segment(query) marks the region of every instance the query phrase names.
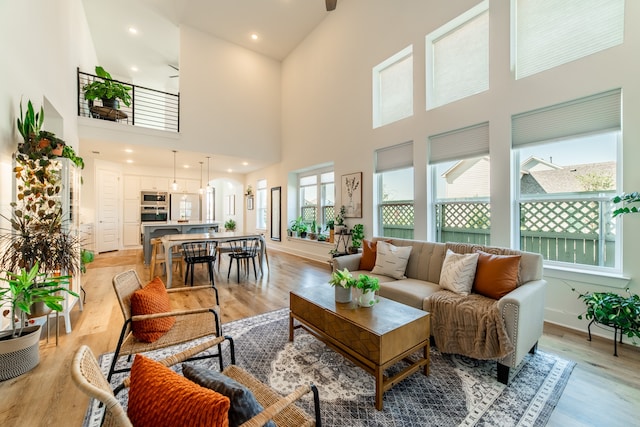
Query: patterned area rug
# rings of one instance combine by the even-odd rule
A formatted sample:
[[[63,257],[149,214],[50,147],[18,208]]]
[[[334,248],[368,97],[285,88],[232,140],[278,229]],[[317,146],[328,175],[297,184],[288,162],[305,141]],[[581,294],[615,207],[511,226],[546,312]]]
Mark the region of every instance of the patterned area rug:
[[[563,392],[575,363],[540,351],[528,357],[512,374],[510,385],[506,386],[496,381],[496,363],[443,354],[432,348],[430,377],[426,377],[420,372],[412,375],[395,386],[384,394],[384,410],[378,412],[374,407],[374,380],[371,376],[302,330],[296,330],[294,343],[288,342],[288,308],[222,325],[224,334],[234,337],[237,363],[284,395],[301,383],[314,382],[320,390],[322,422],[327,426],[474,426],[544,426]],[[102,414],[96,402],[91,402],[83,426],[99,426]],[[99,358],[103,371],[107,373],[113,354],[109,353]],[[298,404],[313,415],[312,399],[308,396]],[[206,359],[195,363],[218,370],[216,359]],[[149,353],[152,358],[159,358],[174,351],[163,350]],[[112,386],[119,384],[125,373],[112,380]],[[120,393],[121,402],[126,405],[126,391]],[[228,348],[225,348],[225,364],[229,361]],[[124,356],[118,364],[127,364]]]

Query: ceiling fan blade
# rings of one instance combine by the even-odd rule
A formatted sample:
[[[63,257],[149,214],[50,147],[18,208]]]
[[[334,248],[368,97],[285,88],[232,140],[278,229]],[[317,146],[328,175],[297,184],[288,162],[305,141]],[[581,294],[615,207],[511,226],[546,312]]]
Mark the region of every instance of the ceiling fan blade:
[[[173,75],[169,76],[169,78],[176,78],[180,76],[178,75]]]
[[[337,0],[325,0],[326,4],[326,10],[328,11],[332,11],[336,8]]]
[[[179,68],[177,66],[170,64],[166,64],[170,67],[177,71],[179,71]]]

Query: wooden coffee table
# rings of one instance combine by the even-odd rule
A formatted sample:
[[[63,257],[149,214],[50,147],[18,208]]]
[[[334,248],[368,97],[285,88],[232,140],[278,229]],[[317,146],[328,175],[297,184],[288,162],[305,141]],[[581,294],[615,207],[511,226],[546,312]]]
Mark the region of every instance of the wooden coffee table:
[[[380,297],[377,304],[369,308],[359,307],[355,302],[347,303],[335,303],[334,289],[327,285],[318,286],[290,292],[290,311],[289,342],[294,340],[294,329],[302,327],[336,351],[374,376],[376,385],[375,398],[375,408],[381,411],[383,407],[383,393],[405,378],[423,368],[424,375],[429,375],[429,357],[430,313]],[[408,363],[406,367],[392,377],[385,376],[385,370],[402,360]],[[423,354],[416,360],[411,360],[407,357],[423,348]],[[299,323],[294,325],[294,319]]]

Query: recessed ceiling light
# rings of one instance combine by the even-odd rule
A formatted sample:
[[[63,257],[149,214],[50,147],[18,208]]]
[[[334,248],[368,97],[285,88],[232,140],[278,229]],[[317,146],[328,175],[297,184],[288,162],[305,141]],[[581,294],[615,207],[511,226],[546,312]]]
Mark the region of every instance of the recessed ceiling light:
[[[258,40],[259,37],[258,36],[256,33],[252,33],[251,35],[251,39],[255,41]]]
[[[234,171],[232,169],[228,169],[227,171],[228,173],[232,173]]]
[[[127,153],[133,153],[133,150],[131,149],[125,149],[124,151]]]
[[[186,164],[182,167],[184,167],[186,169],[190,168],[190,165]]]
[[[245,162],[242,163],[243,166],[248,166],[249,163],[245,161]]]
[[[129,27],[128,29],[129,33],[134,34],[134,35],[138,33],[138,30],[134,27]]]
[[[133,163],[133,160],[129,159],[127,159],[126,162],[129,163]]]
[[[132,71],[136,72],[138,71],[138,67],[136,66],[132,66],[131,69]]]

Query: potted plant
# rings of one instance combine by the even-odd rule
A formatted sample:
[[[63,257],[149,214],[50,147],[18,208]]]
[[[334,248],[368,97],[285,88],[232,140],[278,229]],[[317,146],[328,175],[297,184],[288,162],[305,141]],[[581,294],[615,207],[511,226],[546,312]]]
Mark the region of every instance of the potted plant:
[[[53,132],[46,131],[41,129],[44,119],[44,111],[42,106],[39,112],[36,112],[30,99],[27,104],[26,112],[20,103],[20,116],[16,121],[18,130],[24,140],[18,146],[18,152],[35,160],[43,157],[58,156],[62,155],[63,148],[66,144],[63,140],[55,136]]]
[[[80,269],[82,273],[86,273],[86,265],[94,261],[95,257],[95,256],[94,252],[86,249],[82,248],[80,257],[81,263]]]
[[[329,231],[329,239],[328,239],[330,243],[333,243],[334,241],[335,230],[334,229],[334,220],[328,220],[326,224],[326,229],[330,230]]]
[[[292,221],[291,224],[290,229],[291,227],[292,232],[296,233],[298,237],[302,238],[306,238],[307,234],[307,229],[308,229],[307,225],[303,220],[302,216],[299,216],[299,217]]]
[[[355,281],[354,286],[357,290],[356,297],[358,304],[362,307],[370,307],[374,305],[377,301],[375,297],[375,292],[379,290],[380,287],[378,278],[372,277],[361,273]]]
[[[640,192],[633,192],[631,193],[623,193],[625,194],[615,196],[612,200],[613,203],[616,204],[622,203],[622,207],[618,208],[613,211],[613,217],[620,215],[632,213],[636,213],[640,212],[637,206],[635,206],[636,203],[640,203]]]
[[[225,231],[235,231],[237,225],[235,220],[231,219],[229,219],[224,223]]]
[[[351,289],[355,282],[352,275],[346,267],[344,270],[337,270],[333,272],[330,279],[329,284],[335,288],[335,301],[341,303],[346,303],[350,302],[352,298]]]
[[[343,205],[340,209],[339,213],[335,218],[334,222],[335,234],[345,234],[347,230],[344,222],[345,220],[346,211],[346,207]]]
[[[95,66],[95,74],[100,78],[90,83],[83,86],[84,96],[89,102],[91,107],[96,99],[101,99],[103,106],[115,109],[119,108],[118,100],[122,101],[128,108],[131,104],[131,96],[129,92],[132,88],[113,80],[110,74],[100,66]]]
[[[317,231],[317,227],[315,219],[314,219],[310,228],[310,230],[308,234],[310,240],[317,240],[318,233]]]
[[[78,167],[81,169],[84,169],[85,165],[83,158],[77,155],[75,151],[72,147],[65,145],[63,148],[61,156],[65,158],[67,158]]]
[[[69,276],[58,276],[54,277],[39,272],[40,266],[37,261],[30,269],[22,268],[18,274],[6,270],[0,280],[7,282],[7,287],[0,287],[0,302],[10,308],[11,331],[0,333],[0,352],[3,356],[3,362],[0,367],[0,381],[18,376],[34,368],[39,362],[39,349],[40,325],[27,327],[27,317],[32,311],[32,307],[37,303],[42,303],[53,310],[59,311],[63,309],[61,303],[65,297],[60,294],[66,292],[75,296],[78,296],[63,285],[68,282]]]
[[[358,253],[362,245],[362,241],[364,238],[364,228],[363,224],[355,224],[351,230],[351,234],[352,240],[350,250],[351,253]]]

